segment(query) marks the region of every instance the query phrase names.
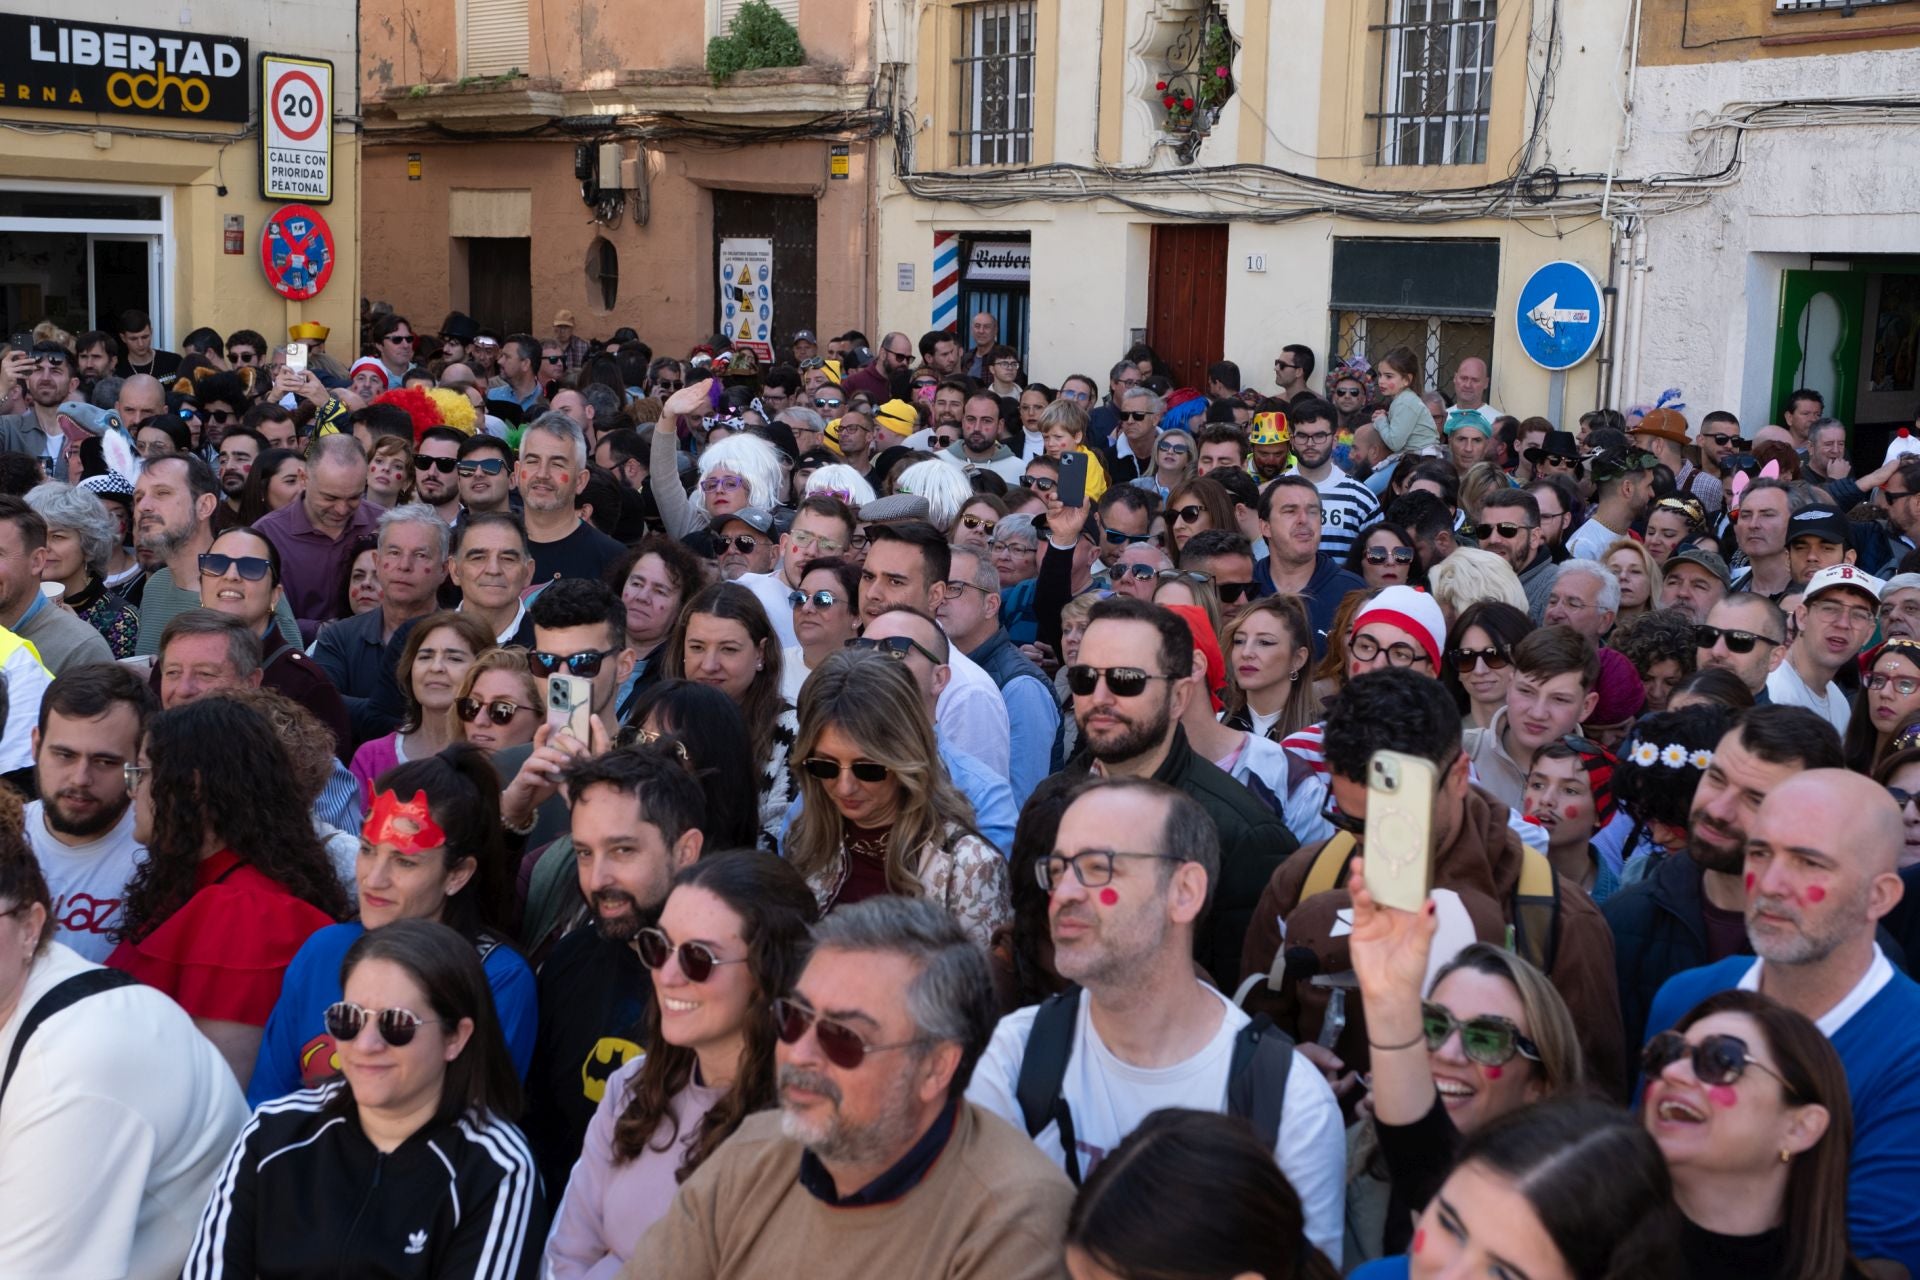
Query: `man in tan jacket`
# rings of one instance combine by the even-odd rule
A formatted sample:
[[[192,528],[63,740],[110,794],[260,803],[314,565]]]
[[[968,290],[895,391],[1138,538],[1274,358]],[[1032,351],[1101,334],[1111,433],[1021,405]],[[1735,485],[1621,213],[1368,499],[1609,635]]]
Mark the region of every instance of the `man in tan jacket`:
[[[994,1028],[995,1002],[985,956],[940,906],[921,900],[888,895],[838,910],[816,928],[814,950],[793,991],[774,1003],[780,1110],[754,1115],[684,1183],[668,1213],[641,1238],[621,1276],[628,1278],[798,1275],[1057,1280],[1064,1276],[1063,1236],[1074,1189],[1024,1134],[964,1098],[964,1090]]]

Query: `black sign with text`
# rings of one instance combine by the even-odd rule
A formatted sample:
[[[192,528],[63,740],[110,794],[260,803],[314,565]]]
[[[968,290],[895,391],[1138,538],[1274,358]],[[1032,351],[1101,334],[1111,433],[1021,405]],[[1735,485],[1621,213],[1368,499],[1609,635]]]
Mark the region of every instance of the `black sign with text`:
[[[247,40],[173,31],[0,14],[0,106],[126,114],[244,123],[251,113]]]

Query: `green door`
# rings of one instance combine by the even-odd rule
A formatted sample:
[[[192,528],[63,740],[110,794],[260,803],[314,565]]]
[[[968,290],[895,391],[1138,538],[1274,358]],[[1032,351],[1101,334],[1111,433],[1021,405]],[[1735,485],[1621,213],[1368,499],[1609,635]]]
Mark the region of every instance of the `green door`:
[[[1853,421],[1860,363],[1867,276],[1863,272],[1790,270],[1783,273],[1782,294],[1769,422],[1780,424],[1787,396],[1803,386],[1821,392],[1829,415],[1848,423]]]

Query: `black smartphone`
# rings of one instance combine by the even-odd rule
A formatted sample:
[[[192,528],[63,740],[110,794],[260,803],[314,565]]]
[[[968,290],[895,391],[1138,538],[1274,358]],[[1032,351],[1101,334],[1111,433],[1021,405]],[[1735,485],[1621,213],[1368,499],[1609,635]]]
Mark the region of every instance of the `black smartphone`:
[[[31,331],[21,331],[12,335],[9,340],[9,345],[13,350],[25,353],[30,352],[35,344]]]
[[[1087,455],[1075,451],[1064,454],[1058,461],[1059,478],[1057,494],[1063,505],[1071,507],[1081,507],[1086,503]]]

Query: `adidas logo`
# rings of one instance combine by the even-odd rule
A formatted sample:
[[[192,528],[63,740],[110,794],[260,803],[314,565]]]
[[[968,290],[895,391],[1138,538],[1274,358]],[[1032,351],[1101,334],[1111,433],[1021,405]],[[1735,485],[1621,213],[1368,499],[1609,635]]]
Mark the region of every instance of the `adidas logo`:
[[[408,1255],[418,1255],[424,1252],[428,1236],[427,1231],[421,1230],[410,1233],[407,1246],[404,1252]]]

